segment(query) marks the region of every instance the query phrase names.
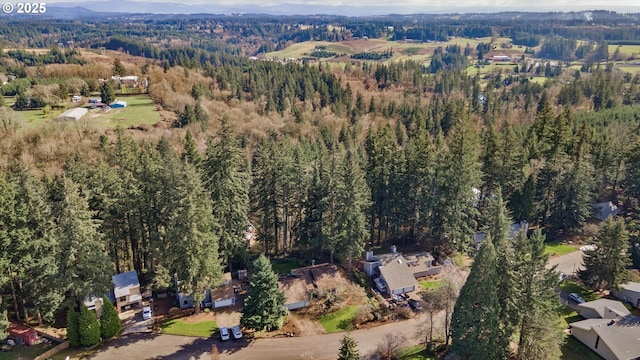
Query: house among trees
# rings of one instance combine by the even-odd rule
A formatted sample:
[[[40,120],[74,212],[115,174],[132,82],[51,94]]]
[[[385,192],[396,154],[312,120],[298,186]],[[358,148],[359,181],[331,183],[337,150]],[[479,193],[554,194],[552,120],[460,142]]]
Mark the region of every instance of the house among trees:
[[[325,292],[330,291],[334,291],[344,280],[335,265],[326,263],[321,264],[292,269],[289,277],[278,279],[278,288],[284,293],[286,298],[285,307],[289,310],[293,310],[309,306],[310,300],[313,295],[321,295]]]
[[[209,289],[205,290],[205,297],[202,303],[203,308],[209,307],[213,309],[236,305],[237,299],[236,294],[238,293],[239,285],[236,281],[233,280],[230,272],[223,273],[223,283],[215,289]]]
[[[636,308],[640,308],[640,283],[634,282],[628,282],[620,285],[620,290],[614,290],[610,293],[620,300],[629,303]]]
[[[516,237],[516,235],[522,231],[527,235],[529,227],[528,222],[523,220],[517,223],[514,223],[510,225],[509,239],[512,239]],[[486,239],[487,234],[484,232],[479,232],[474,235],[474,242],[476,250],[479,250],[480,246]]]
[[[379,275],[374,281],[379,290],[391,294],[401,294],[415,291],[417,284],[417,278],[438,274],[442,269],[442,265],[436,261],[430,253],[426,252],[413,253],[404,255],[396,251],[396,247],[392,245],[391,253],[378,255],[374,256],[372,251],[367,252],[365,260],[363,264],[363,269],[368,276],[372,277]]]
[[[593,209],[593,215],[597,220],[603,221],[610,217],[616,217],[620,211],[618,207],[610,201],[607,202],[597,203],[591,205]]]
[[[114,294],[116,305],[116,309],[120,312],[128,310],[132,307],[141,307],[142,303],[142,298],[140,290],[140,286],[137,274],[135,271],[124,272],[126,273],[117,274],[112,276],[112,281],[114,285]]]
[[[580,304],[580,314],[588,318],[571,324],[571,334],[606,360],[626,360],[640,358],[640,317],[632,315],[621,302],[607,299],[601,299],[594,301]]]

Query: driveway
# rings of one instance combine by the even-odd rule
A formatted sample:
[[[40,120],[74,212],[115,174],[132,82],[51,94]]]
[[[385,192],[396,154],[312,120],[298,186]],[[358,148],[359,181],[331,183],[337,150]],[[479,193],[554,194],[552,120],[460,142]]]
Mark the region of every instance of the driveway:
[[[249,341],[244,339],[240,341],[228,341],[222,342],[216,338],[198,338],[160,334],[130,334],[113,341],[107,346],[96,352],[90,359],[95,360],[127,359],[182,360],[211,360],[210,354],[213,344],[218,347],[221,359],[266,360],[312,359],[316,360],[335,359],[338,353],[340,340],[346,333],[329,334],[299,337],[260,339]],[[357,340],[360,353],[364,355],[373,353],[384,338],[386,334],[402,334],[406,336],[403,347],[418,344],[420,339],[416,336],[425,320],[419,317],[410,320],[386,324],[375,328],[351,331],[351,336]]]
[[[569,276],[573,275],[577,275],[577,271],[585,268],[582,261],[583,253],[582,251],[576,251],[571,253],[551,258],[548,262],[547,268],[553,267],[552,266],[557,264],[557,270],[564,273]]]

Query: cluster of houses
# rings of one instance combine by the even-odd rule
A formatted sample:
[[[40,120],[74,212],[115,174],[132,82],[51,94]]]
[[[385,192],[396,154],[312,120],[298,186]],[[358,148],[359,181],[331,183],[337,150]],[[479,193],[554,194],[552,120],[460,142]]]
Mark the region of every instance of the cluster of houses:
[[[583,303],[578,305],[580,315],[586,320],[571,323],[571,334],[577,339],[606,360],[628,360],[640,358],[640,317],[632,314],[622,301],[629,303],[637,309],[640,305],[640,283],[632,282],[621,285],[621,289],[610,293],[621,301],[610,299],[601,299]]]

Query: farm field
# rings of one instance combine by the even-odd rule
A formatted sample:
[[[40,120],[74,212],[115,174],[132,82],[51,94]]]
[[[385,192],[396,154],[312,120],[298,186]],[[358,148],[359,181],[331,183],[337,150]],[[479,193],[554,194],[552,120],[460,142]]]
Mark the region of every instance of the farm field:
[[[156,106],[148,96],[144,95],[134,96],[121,97],[121,100],[127,101],[127,107],[119,109],[112,109],[108,112],[104,112],[100,109],[91,109],[77,124],[78,126],[95,128],[99,130],[105,130],[111,128],[119,127],[127,128],[131,126],[148,125],[152,125],[162,120],[160,114]],[[65,110],[51,110],[48,114],[41,109],[37,110],[29,110],[16,112],[24,120],[21,124],[21,129],[34,129],[54,122],[55,117],[61,114]]]

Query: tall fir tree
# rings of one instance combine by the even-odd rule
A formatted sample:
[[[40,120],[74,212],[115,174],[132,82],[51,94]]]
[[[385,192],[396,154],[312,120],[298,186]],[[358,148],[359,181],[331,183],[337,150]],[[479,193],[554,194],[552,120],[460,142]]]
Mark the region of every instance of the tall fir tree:
[[[86,199],[80,195],[77,185],[67,178],[59,178],[53,184],[51,194],[53,201],[53,215],[55,226],[55,236],[59,241],[57,285],[76,306],[80,305],[87,296],[106,293],[112,286],[110,276],[113,272],[113,266],[106,252],[102,236],[98,231],[99,223],[94,220]]]
[[[451,350],[457,355],[470,360],[481,359],[506,359],[508,354],[508,341],[505,344],[501,329],[499,291],[497,287],[499,275],[496,270],[496,252],[490,237],[488,237],[483,244],[472,267],[470,275],[462,288],[454,309],[451,326],[452,342]]]
[[[268,331],[281,328],[284,323],[288,312],[284,306],[285,300],[284,294],[278,287],[277,275],[273,270],[270,262],[264,255],[260,255],[253,263],[253,274],[250,281],[250,289],[245,300],[245,305],[242,312],[240,323],[243,327],[259,331],[266,329]]]
[[[584,251],[583,260],[585,268],[579,272],[580,278],[587,284],[597,289],[615,290],[623,283],[627,280],[627,272],[626,268],[630,263],[630,259],[628,254],[629,242],[629,233],[622,218],[616,219],[611,217],[602,222],[598,232],[592,242],[595,247],[591,250]]]
[[[79,313],[73,307],[69,307],[69,308],[66,314],[66,318],[67,340],[70,342],[71,346],[77,346],[81,344],[81,340],[79,324]]]
[[[250,178],[245,157],[238,143],[233,134],[227,118],[223,116],[217,142],[209,140],[205,159],[202,163],[203,182],[210,195],[212,206],[212,213],[218,226],[215,230],[219,237],[220,244],[219,253],[231,270],[232,258],[239,254],[247,248],[244,235],[247,229],[248,222]]]
[[[514,266],[518,271],[519,281],[516,285],[516,300],[519,309],[527,309],[527,311],[518,311],[517,315],[519,326],[517,359],[521,360],[530,359],[558,359],[561,354],[560,348],[564,339],[563,330],[559,325],[557,311],[558,304],[555,289],[558,283],[557,271],[553,268],[546,268],[548,256],[545,252],[545,237],[538,228],[529,238],[523,233],[518,234],[514,240]]]

